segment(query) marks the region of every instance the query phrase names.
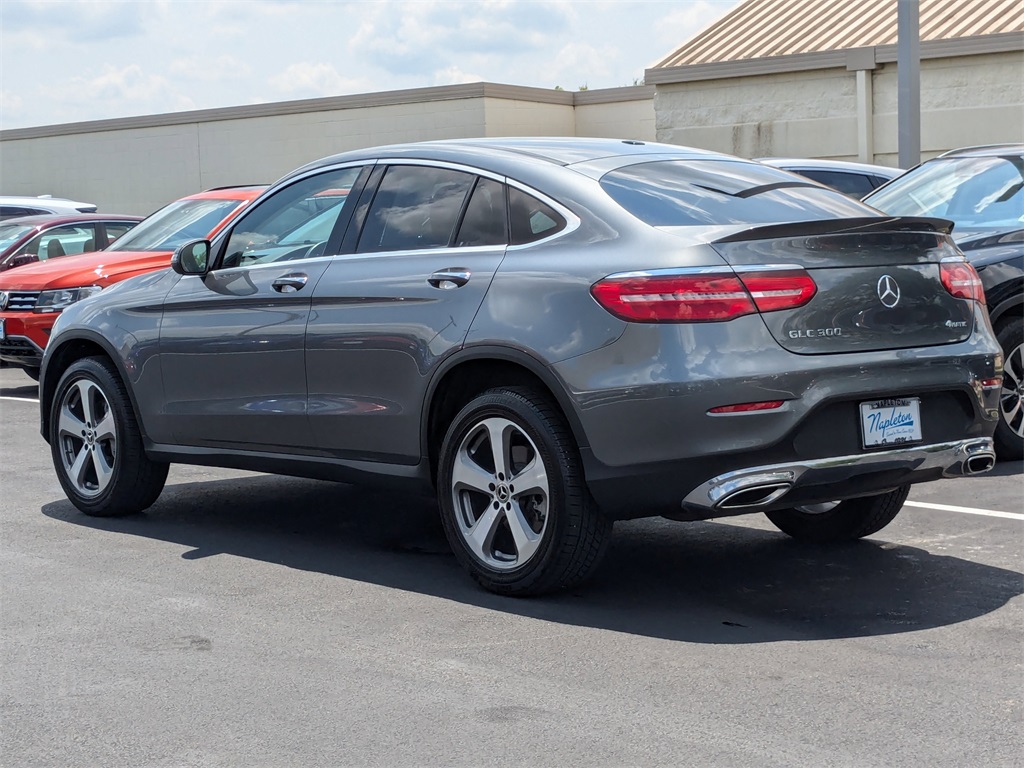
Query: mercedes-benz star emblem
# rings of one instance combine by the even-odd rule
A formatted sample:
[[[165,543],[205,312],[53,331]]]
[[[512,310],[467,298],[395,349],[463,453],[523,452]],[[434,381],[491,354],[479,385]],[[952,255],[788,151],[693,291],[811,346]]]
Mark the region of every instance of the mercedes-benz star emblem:
[[[6,311],[9,301],[9,294],[5,291],[0,291],[0,311]]]
[[[893,308],[900,302],[900,289],[895,279],[886,273],[879,280],[877,284],[877,293],[882,304],[888,308]]]

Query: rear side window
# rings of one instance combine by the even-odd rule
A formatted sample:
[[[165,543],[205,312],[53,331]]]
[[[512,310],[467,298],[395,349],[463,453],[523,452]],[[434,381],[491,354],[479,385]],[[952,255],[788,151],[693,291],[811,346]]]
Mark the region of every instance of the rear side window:
[[[506,207],[504,185],[491,179],[480,178],[474,189],[455,242],[457,247],[468,247],[492,245],[502,245],[508,242]]]
[[[859,173],[813,169],[796,171],[797,173],[824,184],[845,194],[859,199],[873,190],[876,185],[868,176]]]
[[[851,217],[878,216],[877,212],[835,191],[797,180],[783,171],[758,164],[726,160],[671,160],[636,164],[610,172],[601,178],[601,186],[619,205],[644,222],[653,226],[682,226],[779,223]]]
[[[514,187],[509,187],[509,207],[511,231],[511,243],[515,245],[527,244],[553,235],[565,228],[567,223],[565,219],[549,205]]]
[[[475,180],[475,175],[449,169],[420,166],[392,166],[387,171],[373,199],[358,243],[357,252],[371,252],[448,247],[467,198]]]

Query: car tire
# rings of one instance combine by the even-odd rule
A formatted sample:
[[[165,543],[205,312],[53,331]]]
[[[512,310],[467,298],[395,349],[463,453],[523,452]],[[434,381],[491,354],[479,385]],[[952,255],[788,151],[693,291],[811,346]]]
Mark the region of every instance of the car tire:
[[[481,394],[462,408],[449,427],[440,450],[437,488],[442,521],[447,538],[458,560],[482,587],[497,594],[522,596],[537,595],[574,586],[591,574],[602,558],[610,538],[612,522],[601,513],[585,485],[578,448],[561,412],[544,394],[530,389],[498,388]]]
[[[821,505],[823,511],[816,511],[813,506],[782,509],[765,513],[771,522],[783,532],[798,540],[818,544],[827,544],[853,540],[871,535],[881,530],[897,516],[908,496],[911,485],[905,485],[883,494],[840,501],[832,505]]]
[[[997,456],[1002,460],[1019,460],[1024,457],[1024,323],[1017,318],[1001,325],[997,333],[997,339],[1004,353],[1003,385],[1000,395],[1000,416],[994,437]]]
[[[169,464],[151,461],[146,455],[140,431],[125,386],[113,365],[105,358],[91,357],[79,360],[70,366],[59,380],[50,409],[49,438],[53,462],[59,481],[72,504],[87,515],[101,517],[123,516],[145,510],[157,499],[165,483]]]

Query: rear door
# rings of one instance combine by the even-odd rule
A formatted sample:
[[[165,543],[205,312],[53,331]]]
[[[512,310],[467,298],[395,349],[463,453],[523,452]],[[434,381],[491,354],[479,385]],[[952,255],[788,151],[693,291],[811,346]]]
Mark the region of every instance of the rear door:
[[[506,192],[502,179],[483,177],[465,169],[432,164],[396,164],[379,170],[380,183],[361,198],[351,230],[351,253],[334,258],[314,292],[306,343],[310,422],[317,446],[335,456],[412,464],[419,460],[420,414],[431,367],[461,345],[505,252],[508,234]]]

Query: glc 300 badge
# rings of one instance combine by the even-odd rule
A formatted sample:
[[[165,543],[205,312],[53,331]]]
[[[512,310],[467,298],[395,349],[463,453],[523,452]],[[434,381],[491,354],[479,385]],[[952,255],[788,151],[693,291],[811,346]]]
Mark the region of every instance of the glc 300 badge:
[[[0,311],[6,311],[9,301],[9,294],[5,291],[0,291]]]
[[[900,288],[894,278],[885,273],[879,280],[876,287],[877,293],[882,304],[888,308],[893,308],[900,302]]]

